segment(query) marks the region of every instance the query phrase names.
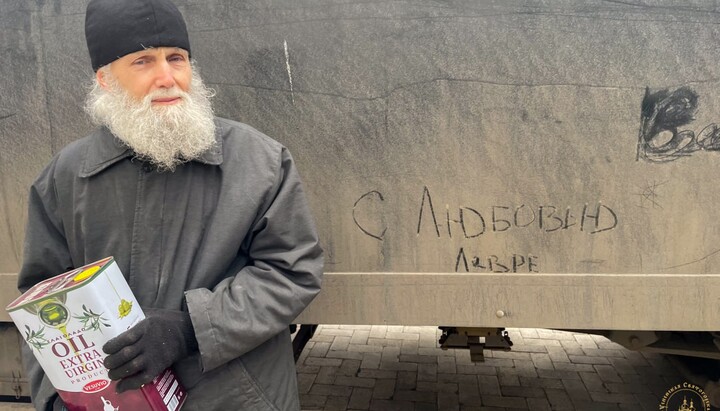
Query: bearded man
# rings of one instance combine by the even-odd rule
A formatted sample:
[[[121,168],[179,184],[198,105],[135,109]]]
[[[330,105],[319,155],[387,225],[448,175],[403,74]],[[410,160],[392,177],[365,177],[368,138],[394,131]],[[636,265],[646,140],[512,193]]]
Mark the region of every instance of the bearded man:
[[[209,99],[211,95],[194,67],[185,23],[178,9],[167,0],[90,0],[86,16],[86,38],[96,79],[87,101],[88,112],[100,129],[60,150],[31,187],[24,259],[19,278],[19,289],[23,292],[38,282],[73,268],[113,255],[148,318],[104,345],[109,378],[119,381],[117,391],[137,389],[171,365],[189,393],[183,410],[300,410],[288,325],[320,291],[322,253],[296,168],[286,148],[247,125],[214,117]],[[27,348],[23,356],[29,372],[33,402],[37,410],[73,408],[73,404],[63,404]]]

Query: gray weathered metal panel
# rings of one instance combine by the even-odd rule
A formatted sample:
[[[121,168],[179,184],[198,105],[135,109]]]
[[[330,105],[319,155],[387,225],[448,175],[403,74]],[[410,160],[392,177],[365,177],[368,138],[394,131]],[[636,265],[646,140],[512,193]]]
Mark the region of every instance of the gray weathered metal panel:
[[[346,2],[322,0],[176,1],[188,20],[194,55],[207,82],[217,89],[217,114],[246,122],[289,146],[303,174],[327,255],[327,271],[443,273],[468,271],[478,276],[515,267],[518,272],[567,273],[718,273],[720,234],[720,192],[714,188],[720,158],[714,150],[687,151],[675,161],[652,163],[636,158],[644,90],[687,86],[699,95],[694,121],[679,128],[696,132],[719,120],[720,16],[714,1],[659,0],[640,3],[596,1],[486,1]],[[84,0],[32,2],[11,0],[0,2],[0,47],[7,63],[0,65],[0,272],[15,272],[20,265],[27,186],[55,152],[92,129],[81,109],[86,84],[92,76],[83,37]],[[695,305],[698,315],[709,305]]]
[[[327,276],[323,291],[298,319],[297,323],[404,325],[444,325],[524,328],[529,327],[556,329],[713,331],[720,329],[720,309],[717,304],[720,293],[720,275],[660,274],[497,274],[474,275],[455,273],[334,273]]]

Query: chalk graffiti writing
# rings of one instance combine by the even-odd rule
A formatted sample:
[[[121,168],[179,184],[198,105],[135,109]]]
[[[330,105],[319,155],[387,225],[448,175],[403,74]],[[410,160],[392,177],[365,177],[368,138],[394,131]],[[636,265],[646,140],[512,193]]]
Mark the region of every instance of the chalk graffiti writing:
[[[692,122],[698,109],[698,94],[689,87],[681,87],[671,92],[667,88],[651,93],[647,87],[641,106],[641,120],[637,148],[636,161],[641,159],[651,162],[669,162],[701,150],[710,151],[720,151],[720,125],[713,123],[708,125],[696,136],[692,130],[679,130],[679,128]]]
[[[486,257],[482,257],[478,255],[466,255],[464,248],[460,248],[456,258],[455,267],[455,272],[471,272],[469,271],[500,273],[516,273],[521,272],[534,273],[538,273],[538,257],[531,254],[524,255],[520,254],[515,254],[502,258],[495,255],[490,255]]]
[[[378,240],[382,241],[385,234],[387,230],[387,227],[383,227],[383,229],[378,233],[373,233],[370,229],[366,229],[358,220],[356,213],[358,209],[358,204],[365,202],[369,202],[378,199],[382,202],[384,199],[383,195],[379,192],[375,190],[363,194],[354,204],[352,213],[353,219],[356,226],[364,233],[369,236]]]
[[[551,205],[530,206],[525,204],[517,206],[508,206],[494,205],[482,212],[472,207],[462,206],[458,207],[456,212],[447,207],[445,212],[444,221],[439,224],[437,213],[434,206],[432,196],[428,188],[424,187],[419,209],[417,224],[417,235],[429,232],[440,238],[446,233],[450,239],[460,231],[465,239],[474,238],[489,232],[504,232],[513,229],[527,229],[535,226],[539,231],[549,233],[561,230],[567,230],[573,227],[582,232],[595,234],[615,229],[618,224],[618,217],[613,209],[599,202],[593,205],[585,204],[581,207],[569,207],[561,208]],[[428,230],[422,228],[428,225],[432,227]]]

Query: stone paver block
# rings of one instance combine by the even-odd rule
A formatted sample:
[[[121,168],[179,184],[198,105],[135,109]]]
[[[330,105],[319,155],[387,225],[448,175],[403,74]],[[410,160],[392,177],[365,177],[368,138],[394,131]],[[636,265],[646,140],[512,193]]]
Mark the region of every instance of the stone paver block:
[[[595,373],[587,372],[581,372],[580,376],[585,386],[590,393],[597,392],[603,393],[607,393],[608,391],[599,375]]]
[[[353,332],[362,331],[368,331],[373,327],[370,325],[339,325],[339,327],[337,328],[343,329],[347,329],[355,331]]]
[[[595,365],[594,368],[597,372],[597,373],[604,382],[611,382],[618,383],[623,381],[612,365]]]
[[[495,351],[492,358],[505,359],[514,359],[527,360],[531,360],[530,353],[513,351]]]
[[[520,386],[520,383],[519,376],[514,374],[508,374],[503,372],[503,373],[498,374],[498,378],[500,386]]]
[[[414,411],[414,403],[407,401],[393,401],[377,399],[372,399],[370,405],[370,411]]]
[[[623,358],[625,357],[623,351],[615,349],[598,349],[588,348],[582,347],[583,352],[588,356],[601,357],[610,357]]]
[[[353,390],[348,403],[348,408],[358,410],[369,410],[370,402],[372,398],[373,390],[368,388],[362,388],[358,387],[353,389]]]
[[[397,371],[384,370],[374,369],[365,369],[361,368],[358,373],[357,376],[361,378],[386,379],[397,379]]]
[[[396,390],[393,396],[393,400],[405,401],[420,402],[425,402],[436,403],[437,399],[437,392],[428,391],[410,390]]]
[[[460,408],[459,403],[459,399],[457,394],[448,392],[439,392],[438,395],[437,406],[438,404],[438,411],[459,411]]]
[[[355,387],[373,388],[375,386],[376,380],[371,378],[365,378],[346,376],[337,376],[334,383],[336,385]]]
[[[478,380],[476,375],[472,374],[452,374],[438,373],[438,382],[463,383],[468,383],[477,384]]]
[[[303,407],[303,410],[322,410],[324,406],[328,396],[322,395],[300,394],[300,401]]]
[[[375,338],[374,339],[371,335],[368,339],[368,345],[374,345],[382,347],[395,347],[400,348],[402,344],[402,340],[397,339]]]
[[[343,359],[336,359],[320,358],[309,356],[305,361],[305,365],[314,366],[318,366],[339,367],[342,363]]]
[[[349,397],[328,396],[327,400],[324,407],[324,411],[343,411],[347,410],[348,405]]]
[[[360,369],[377,369],[380,367],[381,359],[381,353],[364,353],[363,358],[361,362]]]
[[[399,357],[399,361],[404,362],[412,362],[428,364],[433,364],[437,365],[438,361],[437,357],[433,356],[415,355],[409,355],[400,353]]]
[[[517,346],[513,346],[513,351],[523,353],[548,353],[548,347],[544,345],[519,345]],[[502,352],[500,351],[494,351],[497,352]]]
[[[328,358],[346,359],[363,360],[363,353],[359,352],[349,351],[334,351],[330,350],[332,351],[328,351],[325,357]]]
[[[296,368],[298,374],[304,374],[302,373],[312,374],[316,374],[319,372],[320,368],[319,366],[299,365],[297,365]]]
[[[368,344],[364,345],[360,344],[350,344],[348,348],[349,351],[365,353],[371,352],[374,353],[381,353],[383,348],[382,346],[378,345],[372,345]]]
[[[574,355],[568,355],[572,363],[581,364],[610,364],[606,357],[594,357]]]
[[[554,369],[554,366],[549,354],[544,354],[534,353],[530,355],[535,368],[540,369]]]
[[[395,362],[399,360],[400,352],[400,347],[388,346],[384,346],[382,352],[382,361],[385,362]]]
[[[325,356],[329,349],[331,345],[331,342],[316,342],[313,347],[314,348],[311,348],[309,356],[312,357],[325,357]]]
[[[351,337],[349,336],[337,336],[331,344],[330,346],[330,350],[341,351],[347,350],[348,346],[350,343]],[[344,331],[350,331],[348,330],[341,330]]]
[[[354,332],[353,330],[349,329],[344,329],[340,328],[336,329],[327,329],[323,328],[322,333],[324,335],[340,336],[344,336],[351,337]]]
[[[569,358],[566,353],[564,347],[548,347],[547,350],[549,356],[553,363],[562,362],[570,362]]]
[[[541,369],[537,370],[539,378],[555,378],[564,380],[567,379],[574,379],[579,380],[580,378],[579,373],[574,371],[557,370],[547,370]]]
[[[369,337],[379,339],[384,339],[387,331],[387,326],[377,326],[373,325],[370,330]]]
[[[529,410],[536,411],[550,411],[551,409],[549,401],[545,398],[528,398],[527,401]]]
[[[564,387],[562,383],[562,380],[550,378],[537,378],[519,376],[520,386],[531,387],[546,388],[559,389],[563,389]]]
[[[553,410],[575,410],[575,407],[572,401],[568,395],[564,390],[546,389],[547,398]]]
[[[455,357],[437,357],[438,371],[440,373],[456,373],[457,371],[456,366]]]
[[[575,339],[579,345],[583,348],[592,348],[596,349],[598,348],[596,343],[592,336],[588,334],[574,334]]]
[[[504,358],[498,358],[492,357],[494,358],[486,358],[482,365],[497,367],[512,367],[515,365],[514,364],[512,359]]]
[[[564,371],[587,372],[595,372],[594,368],[592,364],[580,364],[560,362],[561,363],[554,363],[555,369],[557,370]]]
[[[419,391],[443,392],[458,393],[458,383],[442,382],[435,382],[419,381],[416,388],[418,392]]]
[[[351,337],[350,344],[359,344],[363,345],[367,344],[367,341],[369,337],[370,331],[368,330],[356,330]]]
[[[406,340],[411,340],[418,341],[419,339],[419,334],[415,333],[396,332],[392,332],[388,331],[385,338],[391,339]]]
[[[652,393],[650,389],[647,385],[639,383],[627,383],[624,382],[620,383],[606,383],[605,385],[611,393],[618,393],[641,394],[647,394]]]
[[[471,374],[492,375],[496,375],[497,371],[496,367],[484,365],[474,364],[456,364],[456,372],[459,374]]]
[[[519,329],[519,331],[523,338],[539,338],[538,331],[537,329]]]
[[[401,345],[401,352],[400,350],[401,355],[418,355],[419,345],[419,340],[415,340],[403,339]]]
[[[438,368],[437,364],[420,363],[418,366],[417,381],[437,381]]]
[[[361,364],[361,360],[353,359],[344,359],[340,367],[339,366],[338,374],[341,375],[355,376],[357,373]]]
[[[418,355],[439,356],[445,356],[456,357],[456,351],[465,351],[463,350],[454,350],[452,349],[444,350],[438,347],[424,347],[421,345],[418,349]],[[468,356],[469,359],[469,353]]]
[[[395,391],[396,381],[395,379],[377,379],[375,385],[373,389],[373,399],[390,399]]]
[[[598,402],[620,403],[625,404],[637,404],[637,398],[632,394],[609,393],[595,392],[590,392],[590,395],[593,401]]]
[[[417,372],[409,371],[398,371],[396,390],[412,390],[416,388],[418,382],[417,379]]]
[[[328,385],[333,384],[338,373],[339,367],[322,366],[316,376],[315,380],[315,384],[324,384]]]
[[[481,376],[477,376],[478,380],[478,384],[480,393],[483,394],[496,395],[500,397],[501,393],[499,380],[497,376]]]
[[[314,395],[334,396],[338,396],[349,397],[352,392],[352,387],[331,385],[321,384],[313,384],[309,394]]]
[[[489,395],[482,395],[483,406],[484,405],[496,407],[514,408],[521,409],[528,409],[528,403],[526,398],[518,397],[508,397]]]
[[[610,363],[618,374],[637,374],[637,372],[633,366],[629,362],[626,358],[608,358]]]
[[[560,380],[562,384],[565,389],[567,394],[572,400],[585,401],[590,401],[591,399],[587,388],[582,380]]]
[[[556,340],[538,339],[530,339],[526,338],[523,345],[528,345],[543,346],[547,347],[550,346],[554,346],[558,347],[562,345],[561,344],[560,341]]]
[[[308,394],[317,376],[313,374],[298,374],[297,376],[298,390],[300,394]]]
[[[417,372],[418,364],[414,363],[394,362],[389,362],[381,361],[379,369],[389,370],[404,371],[410,371]]]
[[[542,388],[521,386],[502,386],[501,391],[502,395],[506,397],[514,397],[537,398],[545,398],[546,396],[545,392]]]
[[[432,403],[416,402],[415,405],[414,411],[437,411],[437,405],[436,403]]]

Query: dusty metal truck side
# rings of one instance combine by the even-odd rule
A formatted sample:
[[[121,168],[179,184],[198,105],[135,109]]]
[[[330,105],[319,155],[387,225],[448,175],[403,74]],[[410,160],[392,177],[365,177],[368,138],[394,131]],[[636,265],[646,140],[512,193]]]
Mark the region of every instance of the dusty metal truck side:
[[[302,174],[326,252],[325,290],[297,321],[304,324],[389,324],[445,326],[450,339],[464,333],[502,340],[505,327],[538,327],[602,333],[630,348],[717,359],[720,324],[720,88],[720,11],[715,1],[481,1],[477,0],[362,2],[326,0],[176,0],[188,23],[194,57],[205,81],[216,90],[216,114],[250,124],[289,147]],[[82,107],[92,73],[83,36],[85,0],[5,0],[0,5],[0,306],[15,298],[16,273],[21,265],[28,186],[59,149],[93,130]],[[18,353],[21,338],[2,311],[0,395],[27,395]]]

